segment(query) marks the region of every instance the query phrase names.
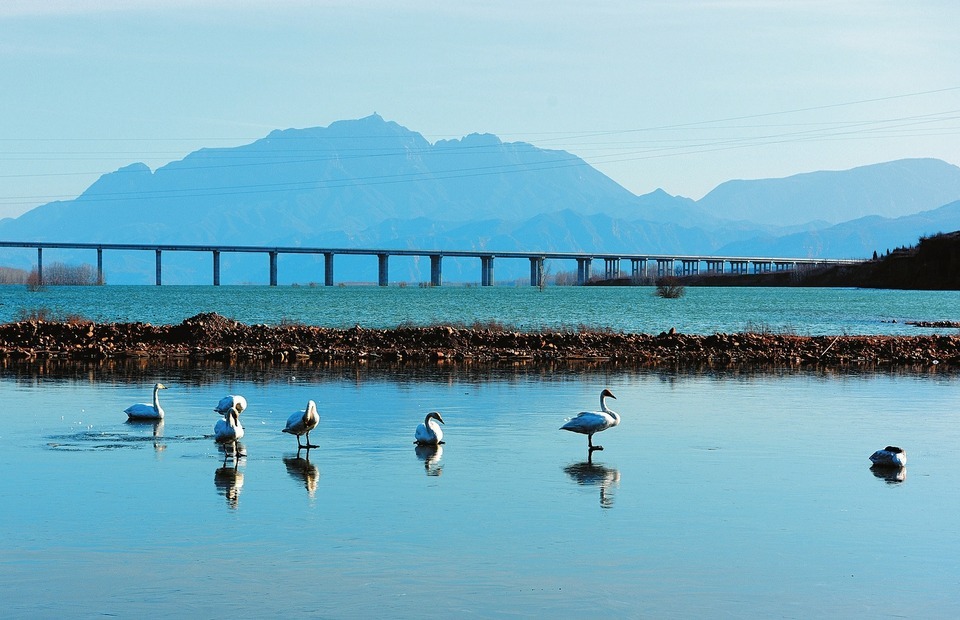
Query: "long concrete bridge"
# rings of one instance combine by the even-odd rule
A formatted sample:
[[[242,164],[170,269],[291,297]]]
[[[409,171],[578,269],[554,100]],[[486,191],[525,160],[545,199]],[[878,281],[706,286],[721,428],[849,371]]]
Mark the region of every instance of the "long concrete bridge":
[[[731,256],[631,254],[627,253],[514,252],[440,250],[280,247],[213,245],[96,243],[0,241],[0,247],[36,249],[38,284],[43,284],[43,250],[51,249],[91,250],[97,253],[97,282],[103,282],[103,252],[121,250],[155,252],[156,285],[162,284],[162,256],[164,252],[210,252],[213,258],[212,281],[214,286],[220,285],[220,258],[222,253],[260,253],[269,256],[269,284],[276,287],[278,279],[278,257],[282,254],[324,255],[324,285],[334,286],[334,257],[338,255],[357,255],[376,256],[378,260],[378,285],[387,286],[389,282],[389,257],[394,256],[428,257],[430,261],[432,286],[442,286],[442,262],[444,258],[475,258],[480,260],[480,280],[482,286],[494,286],[494,259],[526,259],[530,263],[530,286],[539,286],[544,283],[544,260],[576,261],[577,267],[577,283],[583,285],[593,277],[593,261],[603,261],[603,278],[614,279],[627,275],[621,268],[625,260],[630,262],[630,277],[722,273],[741,274],[791,270],[806,266],[859,263],[861,260]]]

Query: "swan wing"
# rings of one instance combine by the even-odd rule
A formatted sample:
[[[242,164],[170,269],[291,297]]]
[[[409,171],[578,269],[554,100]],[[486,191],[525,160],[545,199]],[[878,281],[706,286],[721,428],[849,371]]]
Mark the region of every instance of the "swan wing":
[[[300,411],[290,415],[283,430],[285,432],[297,435],[303,434],[306,430],[306,426],[304,420],[304,412]]]
[[[440,441],[437,431],[438,429],[431,428],[433,425],[428,426],[421,422],[417,427],[415,433],[415,438],[418,443],[436,444]]]
[[[580,412],[576,417],[569,419],[560,429],[583,433],[591,433],[599,431],[609,427],[611,419],[602,412]]]
[[[144,403],[138,403],[131,406],[124,410],[128,417],[135,418],[158,418],[162,417],[160,413],[153,405]]]

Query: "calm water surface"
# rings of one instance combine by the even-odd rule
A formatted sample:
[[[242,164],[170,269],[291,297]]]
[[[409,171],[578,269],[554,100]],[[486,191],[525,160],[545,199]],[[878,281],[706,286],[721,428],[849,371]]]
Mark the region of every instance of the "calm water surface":
[[[785,331],[805,335],[864,334],[916,334],[933,332],[903,324],[907,321],[960,320],[960,291],[909,291],[807,288],[687,288],[684,298],[667,300],[654,296],[652,287],[549,287],[541,291],[533,287],[393,287],[135,286],[109,286],[99,287],[51,287],[35,292],[19,286],[0,286],[0,322],[15,320],[21,312],[45,307],[58,316],[79,315],[98,321],[142,321],[172,325],[201,312],[213,311],[248,324],[293,321],[335,327],[392,328],[400,324],[461,323],[499,321],[522,329],[600,327],[632,332],[659,333],[673,327],[682,332],[703,334],[749,330]]]
[[[483,375],[436,371],[404,375],[298,370],[260,376],[172,370],[147,380],[95,373],[65,379],[10,372],[0,375],[0,468],[0,596],[6,616],[237,617],[277,616],[350,617],[955,617],[960,611],[960,469],[956,468],[958,381],[954,376],[778,374],[552,373],[528,371]],[[211,440],[216,400],[230,391],[247,396],[245,459],[226,462]],[[595,408],[603,386],[613,390],[624,423],[596,437],[607,448],[588,461],[585,437],[557,430],[577,410]],[[293,437],[278,432],[287,416],[313,398],[320,404],[322,422],[311,438],[323,446],[298,461]],[[154,379],[170,387],[160,395],[168,416],[162,428],[125,423],[124,407],[148,398]],[[905,446],[911,459],[901,480],[876,477],[866,456],[889,442]],[[447,442],[435,456],[415,451],[413,429],[432,408],[443,412]]]

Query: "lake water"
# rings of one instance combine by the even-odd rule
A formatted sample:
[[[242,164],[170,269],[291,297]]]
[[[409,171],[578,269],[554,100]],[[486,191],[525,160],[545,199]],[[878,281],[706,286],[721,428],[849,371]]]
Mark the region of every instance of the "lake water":
[[[65,379],[24,373],[0,379],[4,410],[0,417],[0,502],[0,595],[6,616],[293,617],[704,617],[955,617],[960,611],[959,471],[952,458],[960,437],[956,378],[881,375],[589,373],[549,373],[522,369],[493,375],[432,371],[403,375],[299,370],[261,375],[157,372],[167,418],[163,426],[126,423],[123,408],[149,397],[151,385],[113,374]],[[579,409],[595,409],[602,385],[612,389],[623,423],[595,437],[606,448],[588,461],[585,438],[557,428]],[[245,459],[226,461],[210,437],[216,416],[211,407],[227,392],[244,394],[251,405],[243,414]],[[288,415],[312,398],[320,404],[322,422],[310,438],[323,446],[298,461],[294,438],[279,431]],[[446,443],[436,455],[419,454],[412,442],[414,426],[433,408],[445,417]],[[868,455],[889,442],[905,446],[910,460],[901,480],[880,478],[869,469]]]
[[[34,292],[20,286],[0,286],[0,322],[15,320],[21,313],[44,308],[59,316],[78,315],[98,321],[138,321],[174,324],[201,312],[216,312],[242,322],[275,324],[285,321],[340,327],[392,328],[400,324],[463,323],[497,321],[523,329],[601,327],[632,332],[657,333],[674,328],[684,333],[738,332],[751,329],[791,332],[803,335],[868,334],[916,334],[933,332],[908,325],[904,321],[960,320],[960,291],[904,291],[857,289],[801,288],[688,288],[682,299],[662,299],[655,296],[653,287],[548,287],[541,291],[534,287],[402,287],[129,286],[110,285],[101,287],[50,287]]]
[[[438,366],[399,373],[372,368],[154,367],[135,363],[113,366],[8,366],[0,371],[0,602],[7,617],[261,617],[266,616],[446,618],[451,617],[956,617],[960,612],[959,470],[951,460],[960,440],[958,376],[949,373],[721,372],[562,370],[525,366],[489,370]],[[31,291],[0,286],[4,315],[33,306],[105,320],[173,322],[210,309],[245,322],[301,321],[315,324],[385,326],[406,322],[497,320],[525,327],[590,325],[655,332],[674,326],[687,332],[736,331],[752,324],[802,333],[923,333],[901,321],[955,319],[956,294],[822,289],[690,289],[682,300],[657,300],[649,289],[429,288],[108,287]],[[601,388],[611,388],[623,424],[594,437],[605,449],[588,458],[585,437],[558,430],[566,418],[597,406]],[[213,442],[214,404],[228,392],[246,396],[244,458],[226,458]],[[321,446],[298,459],[295,438],[280,432],[288,415],[316,399],[323,420],[310,439]],[[434,455],[413,447],[413,429],[431,409],[443,413],[447,443]],[[126,423],[123,408],[147,400],[156,380],[169,386],[160,396],[167,415],[164,425]],[[867,456],[891,442],[907,449],[909,464],[893,476],[872,472]]]

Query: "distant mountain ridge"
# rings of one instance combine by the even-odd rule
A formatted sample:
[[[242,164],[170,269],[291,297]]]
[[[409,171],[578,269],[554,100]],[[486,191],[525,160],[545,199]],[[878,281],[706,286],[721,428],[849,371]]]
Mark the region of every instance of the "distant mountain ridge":
[[[472,134],[458,140],[428,141],[420,134],[375,115],[316,128],[277,130],[250,144],[231,148],[201,149],[153,171],[139,162],[102,176],[76,199],[42,205],[17,218],[0,221],[0,238],[8,240],[454,249],[574,251],[608,253],[760,254],[770,256],[865,257],[886,246],[909,243],[921,235],[960,229],[960,208],[943,207],[960,199],[960,168],[935,159],[902,160],[836,172],[813,172],[781,179],[726,182],[698,201],[657,191],[638,197],[572,154],[519,142],[506,143],[491,134]],[[133,280],[152,269],[150,258],[138,257],[108,273],[108,282]],[[206,267],[171,261],[164,281],[207,281]],[[303,282],[318,278],[311,265],[282,272],[287,279]],[[0,264],[25,267],[33,257],[0,251]],[[338,269],[338,277],[373,279],[367,272]],[[512,277],[512,267],[497,265],[499,275]],[[423,277],[414,271],[404,276]]]

